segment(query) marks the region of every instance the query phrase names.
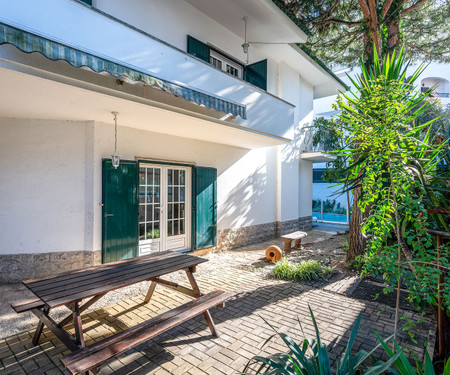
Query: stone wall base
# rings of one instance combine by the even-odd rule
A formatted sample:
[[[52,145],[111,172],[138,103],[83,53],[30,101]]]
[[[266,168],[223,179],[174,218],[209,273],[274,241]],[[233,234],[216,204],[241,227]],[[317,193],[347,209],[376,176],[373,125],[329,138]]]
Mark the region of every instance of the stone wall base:
[[[0,255],[0,282],[16,282],[28,279],[40,278],[72,270],[79,269],[101,264],[101,250],[92,252],[88,251],[54,252],[50,253],[32,254],[22,254]],[[218,232],[218,245],[214,250],[228,250],[268,240],[279,237],[284,234],[298,230],[308,230],[312,228],[312,216],[308,216],[293,220],[282,222],[275,222],[233,229],[229,229]]]
[[[268,240],[279,237],[284,234],[299,230],[303,230],[304,231],[312,229],[312,216],[308,216],[288,221],[267,223],[258,225],[218,231],[218,244],[215,250],[228,250]]]
[[[81,251],[59,252],[32,254],[22,254],[0,255],[0,282],[15,282],[30,279],[40,278],[68,271],[96,265],[101,263],[101,250],[97,251]]]

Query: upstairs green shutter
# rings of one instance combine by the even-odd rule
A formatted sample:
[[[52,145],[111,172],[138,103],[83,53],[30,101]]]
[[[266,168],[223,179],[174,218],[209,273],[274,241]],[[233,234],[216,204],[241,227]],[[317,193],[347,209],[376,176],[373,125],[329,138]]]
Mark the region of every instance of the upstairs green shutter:
[[[201,59],[208,63],[210,62],[210,47],[204,43],[188,35],[187,44],[187,51],[188,53]]]
[[[264,90],[267,90],[267,59],[254,63],[246,66],[245,75],[245,80],[250,83]]]
[[[213,168],[201,167],[196,167],[195,169],[194,204],[195,208],[194,219],[195,217],[194,223],[195,233],[193,237],[195,240],[195,247],[197,250],[216,246],[217,240],[217,170]]]

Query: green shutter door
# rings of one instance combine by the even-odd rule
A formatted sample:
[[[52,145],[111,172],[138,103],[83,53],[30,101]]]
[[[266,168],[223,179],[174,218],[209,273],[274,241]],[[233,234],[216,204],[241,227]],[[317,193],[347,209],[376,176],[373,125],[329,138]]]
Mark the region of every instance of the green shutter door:
[[[113,168],[110,159],[104,159],[102,166],[103,176],[102,194],[103,198],[102,219],[102,262],[107,263],[131,258],[137,256],[138,238],[138,198],[137,194],[138,178],[138,163],[134,161],[121,160],[118,169]]]
[[[213,168],[197,167],[195,170],[194,205],[195,203],[195,247],[197,250],[206,248],[216,246],[217,238],[217,170]]]
[[[245,73],[245,80],[250,83],[264,90],[267,90],[267,59],[258,62],[247,65]]]
[[[187,52],[192,55],[195,56],[208,63],[210,62],[210,47],[204,43],[188,35],[187,46]]]

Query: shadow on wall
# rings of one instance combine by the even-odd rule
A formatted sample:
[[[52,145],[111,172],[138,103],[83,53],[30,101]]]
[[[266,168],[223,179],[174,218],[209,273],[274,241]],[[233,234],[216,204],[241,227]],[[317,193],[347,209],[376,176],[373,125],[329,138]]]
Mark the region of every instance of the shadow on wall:
[[[218,221],[219,227],[232,228],[240,226],[249,226],[254,224],[256,217],[255,213],[259,211],[257,207],[268,203],[262,201],[262,195],[266,193],[267,179],[267,175],[265,166],[260,166],[252,173],[238,183],[219,206]],[[251,214],[252,210],[256,211]]]

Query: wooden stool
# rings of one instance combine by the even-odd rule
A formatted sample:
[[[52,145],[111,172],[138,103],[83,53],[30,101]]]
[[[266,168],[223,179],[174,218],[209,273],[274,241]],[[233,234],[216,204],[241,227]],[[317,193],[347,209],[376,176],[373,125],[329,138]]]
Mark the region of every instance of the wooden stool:
[[[291,250],[291,244],[294,239],[295,241],[295,248],[300,249],[301,245],[301,242],[302,238],[306,237],[308,233],[300,231],[296,231],[285,235],[282,235],[281,238],[283,239],[285,244],[284,248],[285,252],[290,252]]]

